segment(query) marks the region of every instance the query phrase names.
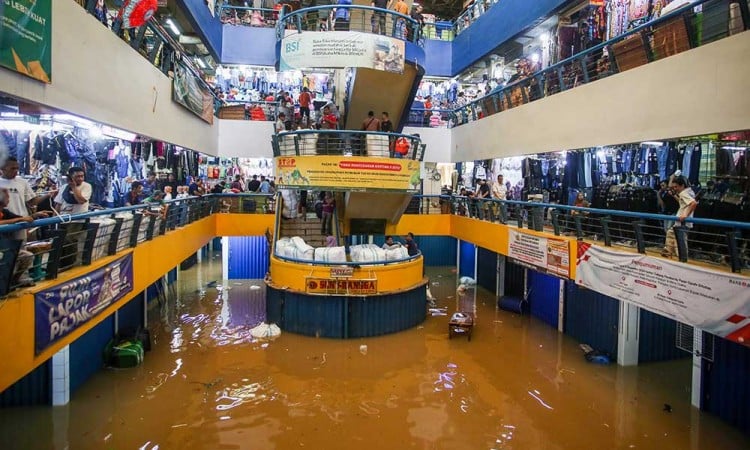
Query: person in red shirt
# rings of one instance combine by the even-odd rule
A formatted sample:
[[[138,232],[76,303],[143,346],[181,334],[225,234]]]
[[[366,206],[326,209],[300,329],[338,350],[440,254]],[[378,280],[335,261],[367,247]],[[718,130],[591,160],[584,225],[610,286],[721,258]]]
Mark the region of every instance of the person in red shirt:
[[[304,87],[298,98],[298,102],[300,106],[300,119],[302,123],[309,124],[310,122],[310,107],[312,100],[311,95],[308,88]]]
[[[338,129],[338,121],[337,117],[333,114],[328,106],[323,107],[323,113],[320,122],[320,129],[331,129],[333,130]]]

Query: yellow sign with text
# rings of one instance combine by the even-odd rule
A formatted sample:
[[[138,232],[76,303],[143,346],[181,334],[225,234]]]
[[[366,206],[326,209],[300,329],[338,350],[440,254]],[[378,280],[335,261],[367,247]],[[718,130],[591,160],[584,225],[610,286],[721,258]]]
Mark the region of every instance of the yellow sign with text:
[[[336,279],[314,278],[307,278],[306,285],[306,292],[312,294],[325,294],[329,295],[333,294],[348,295],[370,295],[377,294],[377,280],[373,279]]]
[[[297,156],[293,157],[275,157],[275,172],[277,186],[281,188],[311,188],[344,189],[358,191],[375,191],[379,190],[400,191],[415,193],[419,191],[420,179],[420,165],[419,161],[383,158],[335,156]]]

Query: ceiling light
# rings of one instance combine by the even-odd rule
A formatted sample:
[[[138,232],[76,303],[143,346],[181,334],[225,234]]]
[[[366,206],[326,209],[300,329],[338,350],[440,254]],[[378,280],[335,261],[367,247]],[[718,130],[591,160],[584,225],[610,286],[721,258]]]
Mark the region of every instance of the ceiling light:
[[[747,150],[748,147],[734,146],[722,146],[722,149],[731,150]]]
[[[201,58],[195,58],[195,61],[200,68],[205,69],[207,68],[207,65],[205,63]]]
[[[177,26],[174,21],[170,18],[169,18],[164,22],[167,24],[174,34],[179,36],[181,33],[180,29]]]
[[[531,59],[533,63],[538,63],[540,59],[540,55],[538,53],[534,53],[531,55]]]
[[[547,32],[543,32],[540,36],[540,41],[544,44],[548,42],[549,40],[549,35]]]
[[[641,142],[641,145],[654,146],[662,146],[663,144],[663,142],[657,141],[648,141],[644,142]]]

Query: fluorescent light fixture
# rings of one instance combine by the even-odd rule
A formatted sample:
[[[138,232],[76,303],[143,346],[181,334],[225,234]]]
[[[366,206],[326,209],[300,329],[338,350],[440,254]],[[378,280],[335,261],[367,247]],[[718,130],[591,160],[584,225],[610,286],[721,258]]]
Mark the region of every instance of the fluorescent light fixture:
[[[171,18],[167,18],[165,22],[172,31],[174,34],[179,36],[181,33],[180,29],[178,28],[176,24]]]
[[[749,147],[735,146],[722,146],[722,149],[731,150],[747,150],[748,148]]]
[[[207,66],[204,61],[200,58],[195,58],[195,61],[198,66],[203,69],[207,68]]]
[[[15,118],[22,119],[24,116],[22,114],[11,112],[2,112],[1,114],[0,112],[0,117],[7,118]]]
[[[99,138],[103,136],[102,130],[99,126],[95,126],[89,129],[89,136],[93,138]]]
[[[531,59],[534,64],[538,63],[540,59],[540,55],[538,53],[534,53],[531,55]]]
[[[544,44],[548,42],[550,37],[549,38],[549,34],[546,32],[545,32],[541,34],[539,40]]]
[[[21,120],[5,120],[0,122],[0,127],[10,131],[33,131],[40,130],[44,128],[42,125],[28,123]]]
[[[644,142],[641,142],[641,145],[654,146],[662,146],[663,144],[663,142],[659,141],[648,141]]]
[[[130,142],[134,141],[137,135],[136,134],[125,131],[112,127],[105,125],[101,125],[101,134]]]

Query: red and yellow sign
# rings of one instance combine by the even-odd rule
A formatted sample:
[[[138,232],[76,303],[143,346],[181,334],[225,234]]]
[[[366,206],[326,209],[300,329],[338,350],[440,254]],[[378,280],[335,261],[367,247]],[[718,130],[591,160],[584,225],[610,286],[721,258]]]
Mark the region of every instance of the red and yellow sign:
[[[360,191],[375,191],[382,190],[410,192],[414,193],[419,191],[420,179],[420,165],[419,161],[371,157],[321,156],[303,156],[299,157],[277,157],[275,161],[277,186],[281,188],[299,188],[344,189]]]
[[[371,295],[377,294],[377,280],[373,279],[336,279],[314,278],[307,278],[306,283],[306,292],[312,294],[324,294]]]

